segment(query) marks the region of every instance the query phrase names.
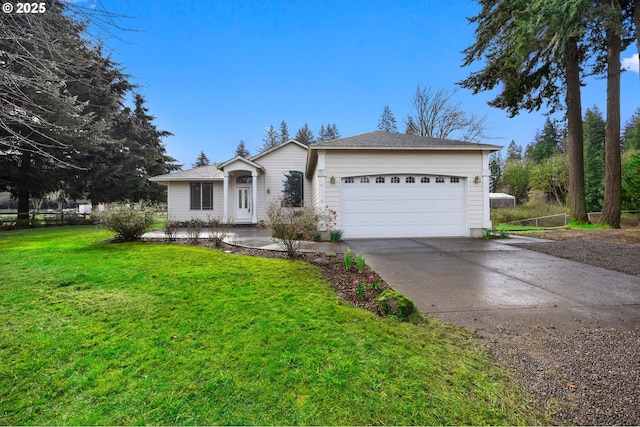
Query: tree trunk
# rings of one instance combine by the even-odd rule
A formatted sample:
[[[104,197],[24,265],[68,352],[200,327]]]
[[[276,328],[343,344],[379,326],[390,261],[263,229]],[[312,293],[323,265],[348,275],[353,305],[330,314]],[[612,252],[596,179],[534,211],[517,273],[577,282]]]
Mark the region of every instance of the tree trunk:
[[[614,228],[620,228],[621,202],[621,164],[620,141],[620,73],[621,65],[620,60],[621,40],[613,24],[606,30],[607,46],[607,94],[605,138],[605,193],[600,223],[608,225]],[[613,4],[619,11],[619,4],[614,0]]]
[[[578,48],[576,38],[570,38],[567,43],[566,84],[567,88],[566,93],[568,140],[568,167],[569,177],[568,200],[571,221],[578,223],[588,223],[586,208],[584,181],[583,127],[582,120]]]
[[[20,191],[17,196],[18,196],[18,213],[16,223],[16,228],[28,228],[30,224],[29,217],[29,191]]]

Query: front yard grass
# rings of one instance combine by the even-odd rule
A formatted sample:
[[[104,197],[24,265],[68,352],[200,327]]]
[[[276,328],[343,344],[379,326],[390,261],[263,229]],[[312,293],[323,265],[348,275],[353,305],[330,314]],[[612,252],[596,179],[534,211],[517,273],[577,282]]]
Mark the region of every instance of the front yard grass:
[[[242,256],[196,247],[142,243],[104,243],[112,234],[90,226],[0,232],[0,425],[91,425],[172,424],[322,425],[544,424],[550,421],[531,410],[527,399],[494,367],[469,334],[431,319],[418,326],[379,317],[341,302],[317,268],[303,262]]]

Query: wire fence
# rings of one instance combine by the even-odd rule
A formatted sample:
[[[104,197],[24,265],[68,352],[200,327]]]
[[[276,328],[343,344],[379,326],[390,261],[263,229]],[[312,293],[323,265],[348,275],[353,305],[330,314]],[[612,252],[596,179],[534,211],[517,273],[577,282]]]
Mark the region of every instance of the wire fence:
[[[526,219],[522,220],[513,221],[506,223],[509,225],[532,226],[539,227],[551,227],[566,226],[568,223],[568,214],[564,213],[562,214],[558,214]]]
[[[568,225],[569,220],[569,216],[566,212],[562,214],[558,214],[539,217],[513,221],[506,223],[509,225],[531,226],[540,227],[559,227]],[[588,216],[588,220],[592,223],[597,223],[602,215],[602,212],[591,212],[587,214]],[[640,210],[628,210],[626,211],[622,211],[622,214],[640,214]]]

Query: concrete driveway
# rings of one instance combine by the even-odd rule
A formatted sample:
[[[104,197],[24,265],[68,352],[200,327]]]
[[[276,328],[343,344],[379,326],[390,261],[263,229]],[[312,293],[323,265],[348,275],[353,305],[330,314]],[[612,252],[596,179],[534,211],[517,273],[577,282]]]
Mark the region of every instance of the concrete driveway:
[[[513,243],[526,243],[528,239],[486,240],[463,238],[404,238],[400,239],[353,239],[346,242],[355,252],[364,254],[368,265],[396,290],[414,300],[420,311],[429,313],[446,321],[474,330],[527,332],[539,327],[565,329],[574,329],[580,327],[601,327],[628,328],[640,326],[640,277],[633,276],[583,264],[512,246]]]

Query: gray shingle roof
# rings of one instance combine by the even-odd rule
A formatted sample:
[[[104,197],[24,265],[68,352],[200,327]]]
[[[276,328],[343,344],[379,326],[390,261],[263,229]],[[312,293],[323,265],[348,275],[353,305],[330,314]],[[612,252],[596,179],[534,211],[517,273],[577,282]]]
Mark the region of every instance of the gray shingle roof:
[[[397,133],[392,133],[381,131],[375,131],[350,137],[314,144],[310,146],[311,149],[352,148],[428,148],[477,149],[497,149],[502,148],[499,146],[462,141],[442,139]]]
[[[223,180],[223,171],[219,170],[216,163],[212,165],[199,167],[191,169],[158,176],[153,177],[148,179],[155,182],[182,181],[203,180],[201,181],[219,180]]]

